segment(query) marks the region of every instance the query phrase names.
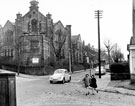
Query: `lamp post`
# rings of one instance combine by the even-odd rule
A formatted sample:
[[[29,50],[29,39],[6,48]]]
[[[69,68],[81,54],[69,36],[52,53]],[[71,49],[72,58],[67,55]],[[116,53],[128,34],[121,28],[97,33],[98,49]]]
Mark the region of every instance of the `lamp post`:
[[[69,53],[69,57],[68,55],[69,61],[69,72],[72,73],[73,72],[72,67],[72,60],[71,47],[71,42],[72,44],[71,39],[71,25],[66,25],[69,35],[68,41],[69,43],[68,44],[69,50],[68,48]]]
[[[101,10],[97,10],[96,12],[95,10],[95,15],[97,19],[98,27],[98,54],[99,68],[99,78],[101,78],[101,62],[100,53],[101,55],[100,46],[100,18],[103,18],[101,17],[102,15],[102,11]]]
[[[72,68],[71,63],[71,49],[69,49],[69,72],[72,73],[72,69],[71,66]]]

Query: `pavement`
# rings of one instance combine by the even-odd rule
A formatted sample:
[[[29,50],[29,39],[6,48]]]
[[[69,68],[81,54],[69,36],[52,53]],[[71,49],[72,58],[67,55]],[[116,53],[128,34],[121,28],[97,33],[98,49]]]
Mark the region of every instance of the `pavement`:
[[[121,80],[111,81],[110,78],[110,73],[106,73],[108,74],[106,75],[101,76],[101,78],[97,78],[98,90],[100,91],[113,93],[117,93],[127,95],[135,96],[135,85],[131,85],[130,82],[130,80]]]
[[[112,81],[110,79],[110,75],[111,74],[107,73],[109,75],[105,75],[100,78],[102,79],[98,78],[97,77],[98,90],[100,91],[113,93],[117,93],[127,95],[135,96],[135,85],[131,85],[130,82],[130,80],[124,80],[120,81],[122,80]]]
[[[102,75],[101,78],[98,78],[98,76],[96,76],[98,88],[97,88],[99,91],[112,93],[116,93],[126,95],[135,96],[135,85],[131,85],[130,82],[130,80],[123,80],[111,81],[110,78],[110,73],[106,73],[106,75]],[[28,79],[30,80],[44,78],[49,77],[47,76],[37,76],[31,75],[19,74],[19,75],[18,77],[17,73],[15,73],[16,74],[17,78],[16,76],[17,81],[18,79],[22,81],[26,81],[23,79]],[[8,70],[2,70],[1,68],[0,73],[13,73],[15,72],[6,71]],[[85,70],[79,70],[81,71],[76,71],[72,74],[75,74],[81,72],[87,72],[90,70],[83,71]]]

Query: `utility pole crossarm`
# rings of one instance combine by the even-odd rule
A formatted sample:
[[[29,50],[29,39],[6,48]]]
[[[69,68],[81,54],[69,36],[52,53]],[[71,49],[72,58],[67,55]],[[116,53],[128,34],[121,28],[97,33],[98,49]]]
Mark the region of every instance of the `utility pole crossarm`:
[[[102,17],[102,12],[104,11],[101,10],[96,10],[95,13],[95,18],[102,18],[101,15]]]

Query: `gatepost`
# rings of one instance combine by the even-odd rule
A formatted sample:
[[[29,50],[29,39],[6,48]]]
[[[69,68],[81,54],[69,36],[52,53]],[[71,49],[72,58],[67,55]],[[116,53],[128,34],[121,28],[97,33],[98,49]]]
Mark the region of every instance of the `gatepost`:
[[[15,73],[0,73],[0,106],[16,106],[16,84]]]

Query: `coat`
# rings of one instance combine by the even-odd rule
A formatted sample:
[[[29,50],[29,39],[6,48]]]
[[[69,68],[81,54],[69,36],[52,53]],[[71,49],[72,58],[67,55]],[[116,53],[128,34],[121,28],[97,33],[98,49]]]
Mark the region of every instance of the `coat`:
[[[90,86],[93,88],[97,88],[97,85],[96,80],[97,79],[93,78],[91,80]]]
[[[90,86],[90,78],[88,77],[84,77],[86,78],[83,78],[84,87],[88,88],[86,87]]]

